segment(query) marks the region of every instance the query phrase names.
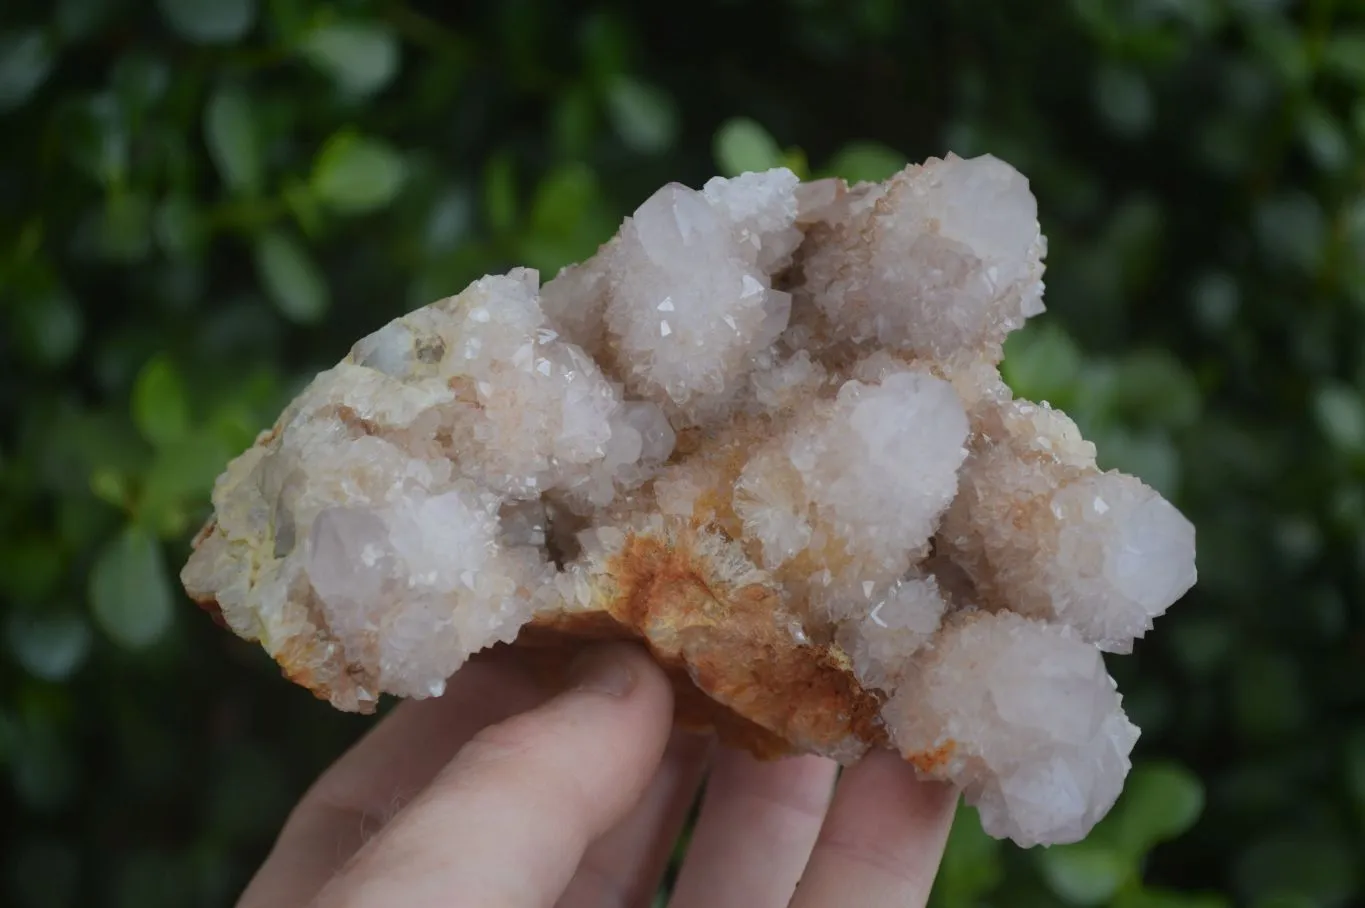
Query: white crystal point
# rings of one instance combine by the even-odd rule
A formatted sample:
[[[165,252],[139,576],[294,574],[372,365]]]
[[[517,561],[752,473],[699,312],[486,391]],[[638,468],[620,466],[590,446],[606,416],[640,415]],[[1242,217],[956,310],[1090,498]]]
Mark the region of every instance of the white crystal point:
[[[700,192],[672,183],[645,201],[625,224],[619,236],[590,264],[567,270],[547,286],[545,296],[556,319],[573,336],[589,333],[597,319],[608,335],[588,348],[608,351],[630,393],[662,404],[682,423],[697,424],[725,411],[744,387],[755,355],[773,343],[787,325],[791,303],[789,295],[772,287],[772,275],[787,266],[802,235],[795,225],[797,177],[786,169],[713,180]]]
[[[517,579],[545,584],[552,575],[533,550],[519,554],[504,552],[499,543],[498,498],[463,483],[444,493],[395,501],[391,506],[330,506],[315,517],[304,554],[304,573],[313,588],[323,622],[353,664],[372,666],[378,689],[401,696],[425,697],[473,653],[501,640],[510,640],[530,614],[532,602],[517,595]]]
[[[802,477],[781,450],[766,450],[757,454],[746,464],[735,485],[734,509],[743,524],[744,535],[758,544],[761,552],[760,562],[770,568],[776,568],[804,551],[811,542],[814,517]],[[684,513],[691,513],[690,505]]]
[[[1175,507],[1134,477],[1112,473],[1091,475],[1058,489],[1051,500],[1054,514],[1059,512],[1056,555],[1044,580],[1055,618],[1072,626],[1105,650],[1128,653],[1134,641],[1151,629],[1153,621],[1194,585],[1197,575],[1195,563],[1195,528]]]
[[[756,558],[786,582],[803,589],[813,611],[825,620],[857,619],[874,606],[873,592],[881,595],[919,559],[957,488],[957,471],[966,456],[967,419],[960,400],[945,380],[901,366],[900,371],[882,376],[879,384],[845,381],[832,401],[824,401],[795,417],[785,433],[759,446],[733,481],[733,507],[748,539],[755,541]],[[708,479],[693,480],[703,488]]]
[[[1120,698],[1098,651],[1067,628],[1045,624],[1008,613],[973,613],[950,623],[916,662],[882,712],[898,748],[928,776],[954,781],[979,811],[983,827],[992,836],[1010,838],[1022,846],[1078,841],[1107,812],[1120,793],[1138,731],[1121,711]]]
[[[985,605],[1070,625],[1086,639],[1108,651],[1125,653],[1196,580],[1194,527],[1177,509],[1135,478],[1114,472],[1100,474],[1094,465],[1094,446],[1081,437],[1073,422],[1058,410],[1014,400],[987,414],[984,440],[963,469],[963,489],[946,516],[940,536],[947,552],[973,579]]]
[[[588,483],[593,465],[604,457],[612,434],[612,415],[621,406],[620,395],[584,351],[560,338],[541,309],[534,282],[510,276],[484,279],[440,309],[450,349],[438,366],[439,377],[459,393],[461,406],[450,408],[443,416],[466,473],[488,487],[521,498],[537,497],[546,490]]]
[[[945,359],[962,350],[999,345],[1007,333],[1041,311],[1044,242],[1037,219],[1037,206],[1024,177],[1007,164],[989,155],[967,160],[951,155],[908,168],[878,189],[875,205],[850,208],[847,219],[811,250],[804,264],[805,290],[828,317],[840,336],[857,342],[873,342],[928,358]]]
[[[891,691],[899,685],[913,655],[932,641],[948,606],[933,576],[923,578],[911,577],[897,582],[882,596],[873,601],[863,618],[845,623],[839,635],[840,642],[853,661],[855,674],[865,686]]]
[[[843,385],[827,418],[798,426],[786,444],[789,458],[802,478],[809,500],[831,533],[846,541],[848,547],[874,557],[889,551],[912,552],[928,541],[940,515],[956,493],[957,471],[965,459],[968,424],[961,402],[946,382],[922,372],[901,372],[887,376],[878,386],[851,380]]]
[[[703,194],[712,205],[724,212],[736,233],[739,246],[752,246],[755,250],[755,262],[764,273],[773,274],[786,268],[803,237],[801,230],[797,228],[799,179],[788,169],[779,168],[763,172],[749,172],[730,178],[714,177],[704,185]]]

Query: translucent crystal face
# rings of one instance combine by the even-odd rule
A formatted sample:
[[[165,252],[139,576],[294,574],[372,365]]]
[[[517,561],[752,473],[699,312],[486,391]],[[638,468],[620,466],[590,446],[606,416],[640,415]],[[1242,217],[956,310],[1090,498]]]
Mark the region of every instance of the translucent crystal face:
[[[881,185],[802,184],[785,169],[711,181],[700,191],[669,184],[650,197],[594,257],[545,283],[527,269],[487,278],[363,337],[339,365],[321,375],[217,482],[212,520],[182,576],[193,597],[216,605],[233,631],[263,645],[291,677],[345,709],[368,710],[382,693],[431,697],[474,651],[515,639],[528,624],[572,632],[576,621],[610,620],[677,665],[716,703],[716,727],[758,750],[782,746],[853,760],[871,746],[894,746],[923,774],[960,784],[990,832],[1028,845],[1080,839],[1118,797],[1137,730],[1126,720],[1100,651],[1125,652],[1195,580],[1193,527],[1140,480],[1096,469],[1094,448],[1059,410],[1014,399],[997,372],[1005,335],[1041,310],[1043,241],[1026,179],[1000,160],[950,157],[910,168]]]

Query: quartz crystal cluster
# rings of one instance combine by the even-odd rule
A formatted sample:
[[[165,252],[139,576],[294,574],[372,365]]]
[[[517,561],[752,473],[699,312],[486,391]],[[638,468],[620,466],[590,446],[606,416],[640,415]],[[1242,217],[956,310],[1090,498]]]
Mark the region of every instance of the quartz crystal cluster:
[[[873,747],[896,748],[921,774],[960,785],[990,833],[1028,845],[1081,839],[1118,797],[1138,731],[1125,716],[1101,652],[1125,653],[1195,581],[1193,526],[1139,479],[1096,468],[1095,450],[1063,412],[1014,397],[997,372],[1006,335],[1042,310],[1044,240],[1027,180],[999,159],[949,157],[910,167],[882,184],[804,183],[783,169],[658,190],[593,258],[544,282],[530,269],[482,278],[461,293],[412,312],[359,341],[340,364],[320,375],[215,485],[214,511],[182,576],[187,590],[241,636],[259,642],[291,678],[345,710],[370,711],[380,696],[432,697],[473,652],[516,641],[532,661],[587,636],[640,638],[676,681],[680,723],[707,727],[763,756],[815,751],[849,763]]]

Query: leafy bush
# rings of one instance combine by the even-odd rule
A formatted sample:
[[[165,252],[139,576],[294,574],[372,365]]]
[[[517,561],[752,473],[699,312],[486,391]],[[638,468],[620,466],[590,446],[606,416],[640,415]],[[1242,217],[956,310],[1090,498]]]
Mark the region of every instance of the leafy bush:
[[[1174,496],[1199,526],[1201,584],[1133,655],[1112,664],[1143,735],[1128,793],[1094,837],[1079,845],[1026,852],[985,839],[969,810],[960,815],[935,895],[938,905],[1345,906],[1365,898],[1359,855],[1365,852],[1365,330],[1365,12],[1326,0],[1078,0],[1052,5],[975,0],[700,0],[686,9],[604,0],[572,12],[548,0],[503,0],[460,13],[418,0],[12,0],[0,15],[0,553],[0,815],[4,815],[0,900],[17,906],[229,904],[305,782],[364,726],[284,683],[260,653],[216,630],[185,601],[174,580],[214,476],[313,372],[337,359],[351,339],[482,274],[525,262],[547,272],[588,254],[654,186],[773,164],[871,179],[928,154],[995,152],[1031,176],[1049,238],[1049,316],[1010,341],[1009,378],[1020,391],[1071,410],[1108,458]]]

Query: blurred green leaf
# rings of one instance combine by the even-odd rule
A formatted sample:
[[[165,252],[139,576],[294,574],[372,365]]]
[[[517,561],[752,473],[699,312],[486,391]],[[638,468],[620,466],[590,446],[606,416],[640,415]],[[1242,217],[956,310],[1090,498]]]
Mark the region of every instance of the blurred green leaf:
[[[168,257],[177,258],[186,256],[200,247],[204,239],[204,227],[194,202],[190,197],[177,193],[167,197],[158,205],[154,215],[154,232],[161,248]]]
[[[1101,118],[1115,134],[1127,138],[1134,138],[1144,134],[1151,128],[1154,116],[1152,95],[1145,80],[1140,72],[1131,67],[1112,63],[1100,67],[1095,76],[1094,89],[1094,103]]]
[[[126,191],[116,191],[108,196],[98,221],[97,246],[100,256],[107,260],[129,264],[142,260],[150,252],[152,236],[152,207],[150,199],[138,192]]]
[[[1111,904],[1111,908],[1231,908],[1231,901],[1220,895],[1209,893],[1190,894],[1190,893],[1150,889],[1127,889],[1117,894]]]
[[[121,510],[129,510],[132,505],[131,487],[129,478],[117,469],[109,467],[97,467],[90,476],[90,489],[97,498]]]
[[[1195,145],[1202,163],[1213,172],[1224,177],[1230,177],[1245,172],[1253,165],[1251,130],[1245,120],[1223,111],[1199,123]]]
[[[1342,384],[1329,384],[1318,388],[1313,397],[1313,411],[1322,432],[1333,445],[1346,452],[1359,452],[1365,449],[1365,397],[1358,391]]]
[[[117,98],[109,93],[69,102],[57,113],[63,141],[60,148],[86,175],[107,186],[121,185],[126,179],[130,164],[130,137],[125,112]]]
[[[1071,905],[1098,905],[1111,899],[1134,870],[1124,855],[1090,842],[1081,842],[1076,844],[1054,846],[1037,853],[1037,862],[1043,877],[1052,891]]]
[[[1168,216],[1166,211],[1148,191],[1137,191],[1125,198],[1110,217],[1104,238],[1107,253],[1113,257],[1113,264],[1119,268],[1120,292],[1137,297],[1144,292],[1163,253],[1163,244],[1166,239],[1165,220]]]
[[[595,175],[589,168],[580,164],[571,164],[556,169],[546,175],[538,187],[531,206],[530,223],[532,231],[550,233],[567,233],[577,225],[585,212],[594,202],[598,191]]]
[[[242,39],[252,27],[256,16],[256,0],[157,0],[160,9],[168,24],[183,38],[193,43],[210,44],[226,44]]]
[[[164,536],[174,538],[188,529],[187,523],[191,515],[204,505],[215,480],[234,453],[221,438],[210,432],[199,431],[160,449],[148,472],[137,502],[138,519]]]
[[[1251,740],[1266,741],[1300,728],[1310,719],[1309,704],[1303,681],[1303,669],[1283,651],[1243,651],[1239,655],[1231,675],[1232,689],[1231,705],[1238,730]]]
[[[1195,424],[1200,414],[1202,397],[1196,381],[1183,364],[1168,351],[1149,349],[1134,352],[1120,360],[1116,380],[1117,391],[1115,404],[1130,424],[1159,426],[1167,428],[1183,428]]]
[[[484,265],[492,255],[488,243],[465,243],[429,264],[416,275],[409,286],[408,301],[410,306],[421,306],[456,292],[487,272]]]
[[[1021,397],[1038,402],[1051,402],[1058,406],[1067,406],[1075,393],[1075,386],[1080,376],[1082,357],[1074,342],[1062,327],[1054,323],[1030,322],[1007,338],[1005,359],[1002,365],[1002,375],[1013,390]]]
[[[255,245],[255,260],[257,272],[268,295],[282,314],[292,321],[304,324],[313,324],[320,320],[330,306],[330,295],[325,277],[303,246],[291,236],[279,231],[268,231],[258,238]]]
[[[1309,43],[1304,40],[1299,28],[1268,15],[1264,22],[1248,31],[1265,66],[1289,89],[1297,90],[1306,85],[1312,77],[1312,56]],[[1272,9],[1281,5],[1284,0],[1238,0],[1244,6],[1258,6]]]
[[[620,15],[604,9],[597,9],[583,19],[578,36],[587,67],[595,80],[605,84],[625,70],[631,45],[631,36],[623,23]]]
[[[18,741],[20,734],[16,724],[12,717],[0,709],[0,768],[5,768],[12,758],[12,754],[18,747]]]
[[[21,31],[0,33],[0,113],[21,107],[45,81],[55,62],[54,49],[49,39],[38,29],[28,29]]]
[[[281,41],[291,45],[296,45],[306,33],[316,27],[318,7],[310,0],[267,0],[264,11],[264,22],[273,36],[278,36]],[[331,12],[330,8],[322,14],[324,18]]]
[[[213,775],[207,800],[209,823],[215,834],[239,841],[272,834],[288,813],[292,798],[282,767],[272,754],[256,747],[238,747],[232,749],[222,761],[222,768]]]
[[[64,559],[55,540],[38,537],[17,537],[0,540],[0,594],[12,601],[37,602],[45,600],[54,593],[63,576]]]
[[[713,154],[722,173],[727,176],[734,176],[746,172],[759,172],[783,165],[783,155],[780,147],[767,131],[754,120],[746,118],[735,118],[724,123],[718,131],[714,139]]]
[[[558,100],[552,112],[552,129],[557,147],[565,158],[572,159],[580,158],[588,152],[598,128],[598,117],[593,93],[585,86],[576,86],[565,91]]]
[[[90,650],[91,634],[87,622],[78,615],[64,610],[54,610],[28,614],[17,611],[10,613],[6,629],[9,646],[18,663],[33,676],[47,681],[58,682],[65,680],[82,666]]]
[[[1350,162],[1351,150],[1345,131],[1335,117],[1322,105],[1308,105],[1301,112],[1298,125],[1299,134],[1306,149],[1313,160],[1321,169],[1329,171],[1339,170]]]
[[[1262,248],[1272,261],[1282,262],[1310,272],[1318,267],[1324,250],[1327,227],[1321,204],[1308,193],[1296,191],[1286,191],[1266,199],[1258,204],[1254,212],[1254,226]]]
[[[1308,564],[1320,553],[1322,545],[1322,534],[1317,524],[1301,516],[1287,515],[1277,521],[1273,528],[1273,538],[1277,548],[1287,563]],[[1304,603],[1305,611],[1311,607],[1321,608],[1322,604],[1309,597]]]
[[[1236,279],[1224,272],[1205,272],[1194,281],[1191,292],[1196,318],[1203,328],[1213,333],[1225,332],[1233,322],[1241,306],[1241,295]]]
[[[907,163],[905,156],[895,150],[874,142],[861,141],[847,144],[840,149],[831,160],[828,168],[831,174],[842,178],[851,184],[859,182],[877,182],[885,180],[905,167]]]
[[[1237,863],[1235,874],[1237,888],[1244,898],[1306,900],[1315,905],[1342,908],[1352,903],[1352,897],[1361,869],[1357,854],[1342,840],[1306,831],[1285,831],[1260,841],[1245,852]]]
[[[52,814],[66,807],[76,792],[80,779],[69,745],[63,740],[52,722],[35,722],[31,716],[12,759],[11,778],[13,789],[21,803],[37,813]]]
[[[144,112],[163,98],[170,83],[170,73],[166,64],[161,60],[143,53],[134,51],[121,56],[118,60],[111,75],[111,83],[122,104],[131,111]]]
[[[1298,894],[1272,894],[1255,899],[1251,904],[1251,908],[1319,908],[1321,903],[1309,896]]]
[[[521,256],[527,264],[540,270],[548,277],[566,265],[590,256],[599,244],[607,240],[615,228],[615,223],[606,217],[600,197],[600,187],[592,170],[580,164],[568,164],[548,172],[538,187],[532,200],[528,231],[521,244]]]
[[[1180,765],[1172,763],[1144,763],[1135,768],[1127,780],[1113,820],[1119,839],[1136,858],[1156,844],[1176,838],[1190,828],[1200,817],[1204,804],[1203,785],[1195,775]]]
[[[377,22],[361,21],[327,22],[313,29],[303,39],[301,49],[304,56],[313,66],[328,76],[345,92],[356,95],[370,95],[385,88],[399,71],[401,49],[397,35],[388,27]]]
[[[1357,140],[1365,139],[1365,95],[1355,101],[1351,107],[1350,111],[1349,120],[1352,130]]]
[[[167,261],[159,263],[151,275],[150,295],[160,305],[173,312],[185,312],[198,304],[208,289],[205,285],[205,261],[200,257],[188,253],[192,247],[194,252],[202,252],[206,223],[193,215],[189,223],[180,225],[188,231],[180,235],[179,240],[187,249],[172,251],[163,244],[163,250],[167,251]],[[163,231],[170,225],[157,221],[153,228],[158,240],[164,240]],[[164,211],[159,205],[156,215],[164,215]]]
[[[1191,617],[1183,613],[1178,621],[1166,623],[1165,632],[1174,656],[1187,670],[1196,675],[1209,676],[1224,665],[1236,642],[1236,635],[1228,623],[1213,615]]]
[[[406,168],[402,157],[386,142],[348,132],[336,134],[327,142],[314,164],[311,185],[319,199],[338,213],[351,215],[368,213],[388,205],[397,195],[405,180]]]
[[[108,24],[109,17],[116,11],[116,0],[55,0],[52,11],[53,23],[60,36],[65,40],[83,40],[88,38],[98,29]]]
[[[495,154],[489,160],[486,166],[483,182],[484,207],[489,225],[495,232],[504,233],[513,229],[516,220],[518,207],[515,170],[511,157],[506,154]]]
[[[318,199],[310,185],[295,177],[289,177],[284,183],[281,189],[283,199],[303,233],[310,238],[318,235],[323,228],[325,217]]]
[[[1355,801],[1358,814],[1365,819],[1365,727],[1358,727],[1347,738],[1344,750],[1345,764],[1345,773],[1348,790]]]
[[[175,442],[186,436],[190,426],[189,402],[179,372],[168,358],[159,356],[147,362],[139,373],[132,391],[132,417],[143,437],[153,444],[161,445]]]
[[[671,147],[680,129],[679,115],[672,99],[666,92],[654,86],[626,76],[621,76],[612,81],[607,93],[607,110],[613,125],[627,147],[645,154],[657,153]]]
[[[140,649],[155,643],[169,626],[172,616],[172,594],[168,584],[166,568],[159,545],[150,533],[137,524],[128,524],[120,534],[106,544],[97,556],[90,577],[90,603],[95,620],[104,632],[118,644],[129,649]]]
[[[1004,872],[1000,854],[1002,849],[1001,842],[988,836],[981,828],[979,817],[975,809],[959,802],[939,870],[934,882],[934,903],[947,908],[964,908],[976,905],[1001,882]]]
[[[781,166],[785,167],[790,170],[800,179],[804,181],[812,178],[809,162],[804,150],[797,148],[789,148],[784,151],[782,158]]]
[[[144,467],[149,450],[126,413],[113,410],[93,412],[65,404],[43,414],[43,420],[33,433],[31,457],[41,453],[36,465],[40,487],[67,496],[87,494],[91,475],[99,468],[112,468],[122,472],[136,472]]]
[[[66,364],[76,352],[82,338],[84,323],[82,311],[68,295],[59,291],[22,297],[14,306],[12,312],[13,336],[21,351],[32,361],[47,367],[56,367]]]
[[[1327,36],[1322,52],[1322,66],[1328,71],[1365,89],[1365,29],[1337,29]]]
[[[429,255],[441,255],[455,247],[468,236],[473,227],[475,213],[470,191],[466,185],[456,185],[442,192],[434,198],[422,230],[422,242],[425,253]]]
[[[204,131],[208,149],[224,185],[236,192],[257,193],[263,186],[262,158],[260,144],[252,103],[243,90],[235,86],[228,85],[219,88],[210,99],[205,109]]]

